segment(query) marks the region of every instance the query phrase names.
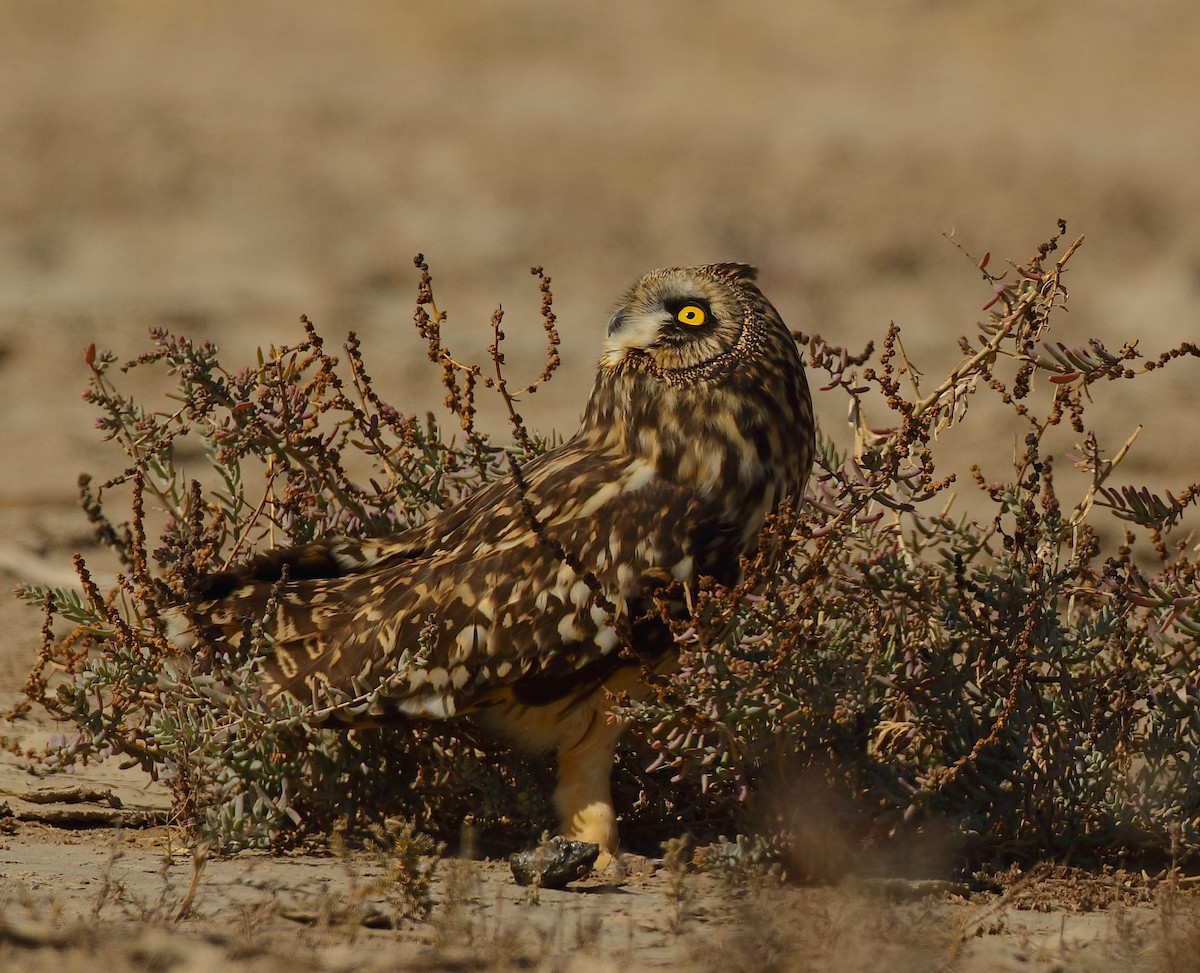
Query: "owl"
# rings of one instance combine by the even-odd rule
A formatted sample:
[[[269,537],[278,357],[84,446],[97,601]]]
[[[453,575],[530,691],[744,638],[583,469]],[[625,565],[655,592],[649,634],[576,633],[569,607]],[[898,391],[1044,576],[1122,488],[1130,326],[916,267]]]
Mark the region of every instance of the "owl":
[[[757,272],[744,264],[653,270],[630,288],[612,315],[591,394],[576,435],[413,529],[378,539],[329,539],[261,555],[243,566],[205,578],[195,612],[212,636],[237,649],[249,619],[269,613],[262,677],[267,689],[314,705],[329,725],[355,726],[468,717],[522,748],[557,755],[556,805],[565,837],[598,844],[605,860],[619,849],[610,780],[621,721],[611,712],[615,695],[645,696],[645,673],[670,669],[678,655],[661,603],[686,613],[687,592],[705,575],[727,584],[739,580],[739,558],[754,552],[765,517],[787,499],[798,500],[813,462],[814,428],[810,396],[798,348],[778,313],[754,283]]]

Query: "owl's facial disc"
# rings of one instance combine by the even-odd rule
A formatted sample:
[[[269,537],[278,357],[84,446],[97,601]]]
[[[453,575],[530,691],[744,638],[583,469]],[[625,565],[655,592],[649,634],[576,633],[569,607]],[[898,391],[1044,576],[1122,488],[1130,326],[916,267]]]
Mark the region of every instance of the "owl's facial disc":
[[[612,366],[624,360],[649,359],[659,372],[672,372],[704,364],[730,351],[741,331],[743,311],[739,303],[726,285],[688,270],[658,271],[639,282],[609,321],[604,361]]]

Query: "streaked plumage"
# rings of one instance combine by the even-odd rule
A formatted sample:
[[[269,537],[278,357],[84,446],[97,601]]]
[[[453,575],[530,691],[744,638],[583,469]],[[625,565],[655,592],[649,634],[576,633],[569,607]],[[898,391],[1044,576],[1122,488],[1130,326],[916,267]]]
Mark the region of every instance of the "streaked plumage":
[[[786,497],[799,497],[811,466],[813,445],[811,404],[798,349],[774,308],[754,285],[754,270],[741,264],[653,271],[632,287],[615,312],[580,430],[567,443],[523,465],[519,480],[507,476],[402,535],[373,540],[334,539],[264,555],[237,570],[210,577],[201,592],[200,616],[236,645],[246,618],[260,616],[285,566],[263,677],[271,689],[323,707],[387,684],[368,706],[334,706],[330,722],[353,723],[472,715],[520,745],[559,753],[559,783],[555,796],[567,836],[599,843],[610,854],[618,843],[608,781],[620,726],[608,715],[609,691],[637,690],[643,666],[668,667],[673,657],[670,632],[653,611],[653,592],[710,575],[725,583],[737,580],[740,556],[752,551],[765,516]]]

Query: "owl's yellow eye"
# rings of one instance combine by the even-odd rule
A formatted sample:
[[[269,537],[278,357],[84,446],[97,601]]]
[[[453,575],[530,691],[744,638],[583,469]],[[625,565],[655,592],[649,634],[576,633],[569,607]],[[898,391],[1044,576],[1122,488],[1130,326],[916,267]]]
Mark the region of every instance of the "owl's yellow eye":
[[[703,325],[706,321],[707,315],[704,309],[695,304],[685,304],[676,314],[676,319],[679,323],[693,327],[697,327]]]

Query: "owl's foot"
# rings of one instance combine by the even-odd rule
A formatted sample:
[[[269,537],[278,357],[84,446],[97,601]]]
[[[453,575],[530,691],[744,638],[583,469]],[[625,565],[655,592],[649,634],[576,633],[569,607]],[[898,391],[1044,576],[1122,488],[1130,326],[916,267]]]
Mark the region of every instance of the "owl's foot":
[[[613,807],[611,803],[592,803],[574,812],[569,819],[564,815],[562,831],[565,836],[571,840],[591,843],[599,846],[600,852],[595,867],[601,870],[609,865],[617,851],[619,842]]]

